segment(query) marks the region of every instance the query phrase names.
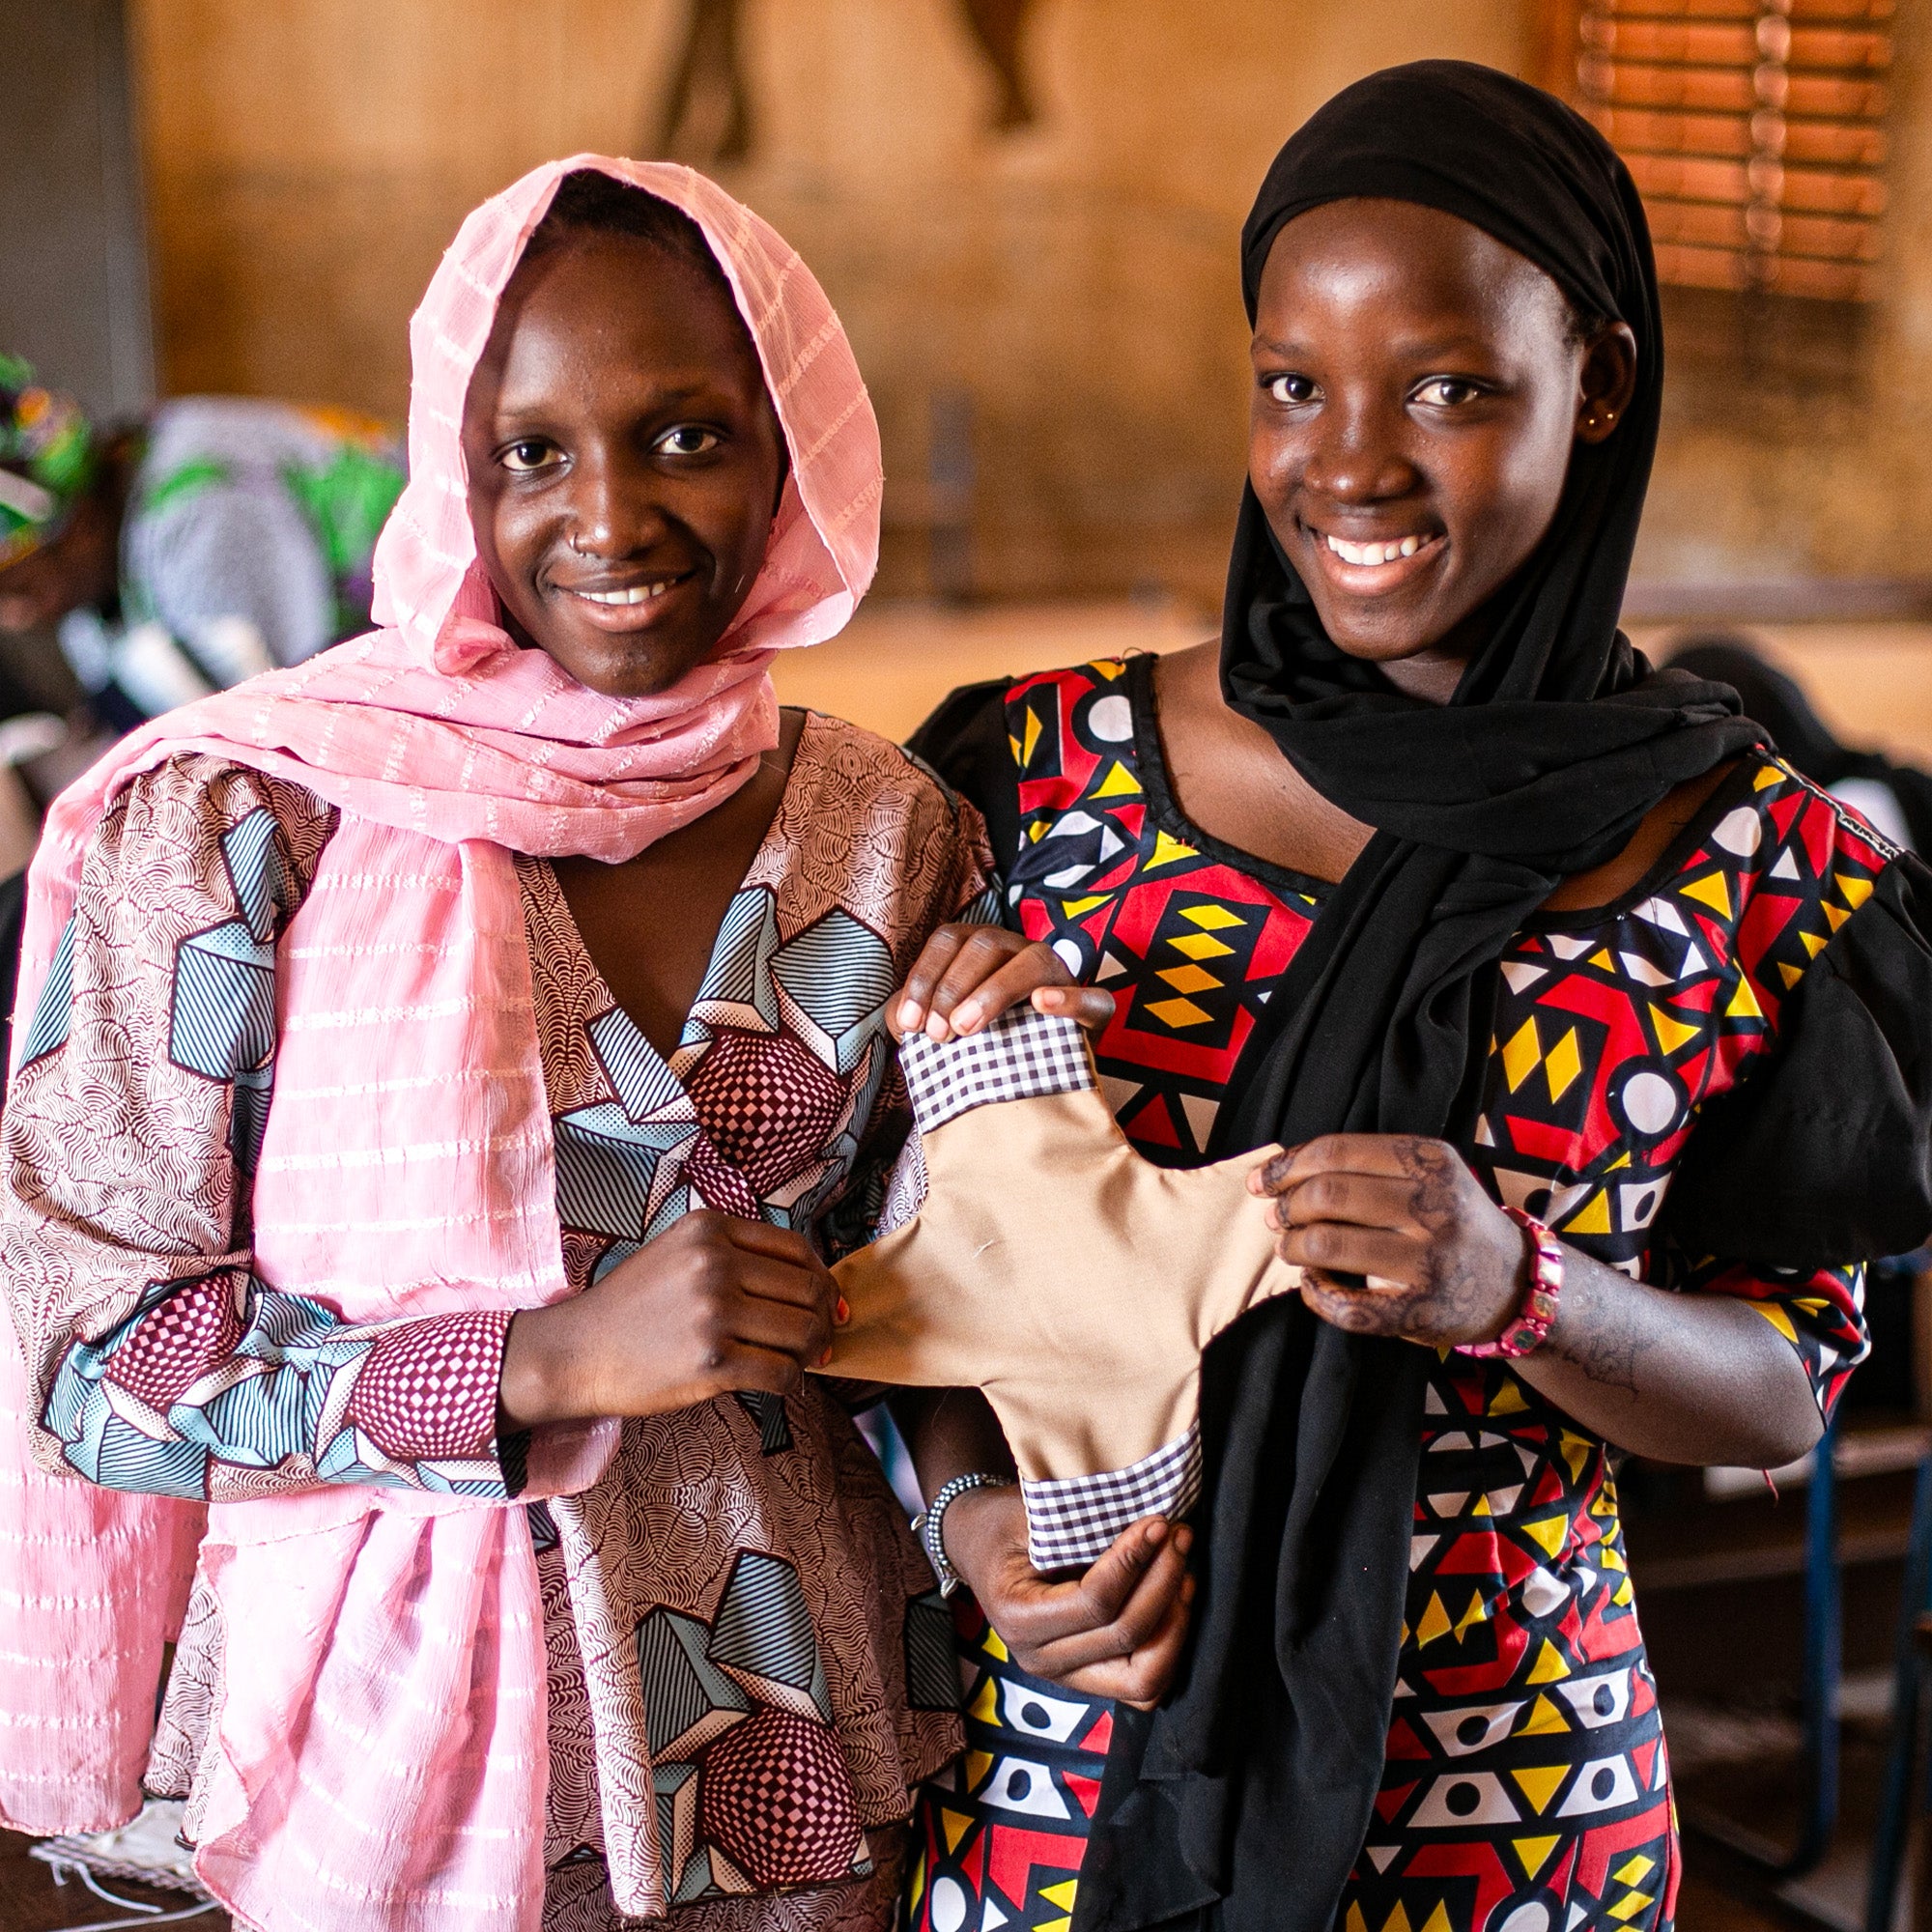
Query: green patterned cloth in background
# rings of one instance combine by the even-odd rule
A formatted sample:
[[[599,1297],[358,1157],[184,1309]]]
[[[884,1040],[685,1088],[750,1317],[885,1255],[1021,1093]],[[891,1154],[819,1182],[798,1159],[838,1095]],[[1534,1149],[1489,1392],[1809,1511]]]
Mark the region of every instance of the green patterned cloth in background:
[[[402,446],[387,425],[351,413],[247,397],[187,397],[161,403],[139,422],[102,438],[71,396],[40,384],[23,359],[0,354],[0,571],[57,542],[103,464],[125,457],[131,467],[120,531],[118,583],[104,606],[69,610],[58,624],[61,649],[106,722],[123,726],[272,667],[292,665],[369,626],[374,544],[406,480]]]
[[[61,624],[61,644],[84,685],[98,692],[111,682],[147,716],[272,666],[293,665],[369,625],[372,555],[378,534],[405,481],[401,447],[384,425],[363,417],[257,399],[194,397],[163,403],[149,416],[123,523],[119,612],[76,611]]]
[[[89,421],[72,397],[38,384],[32,367],[19,357],[0,353],[0,571],[57,535],[73,504],[91,481],[94,469],[94,440]]]

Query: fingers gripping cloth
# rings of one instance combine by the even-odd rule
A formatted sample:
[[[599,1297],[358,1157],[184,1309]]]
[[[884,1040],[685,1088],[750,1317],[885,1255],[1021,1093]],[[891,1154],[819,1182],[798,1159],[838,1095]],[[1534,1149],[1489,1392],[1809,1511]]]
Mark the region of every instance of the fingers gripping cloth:
[[[1019,1009],[969,1037],[939,1043],[915,1036],[899,1050],[918,1125],[889,1192],[881,1237],[834,1268],[852,1319],[838,1336],[830,1374],[900,1385],[981,1387],[1000,1418],[1020,1471],[1032,1563],[1042,1571],[1091,1563],[1135,1519],[1184,1512],[1198,1494],[1201,1465],[1198,1415],[1200,1354],[1208,1341],[1256,1303],[1299,1287],[1301,1271],[1278,1260],[1261,1202],[1246,1192],[1246,1178],[1273,1149],[1190,1171],[1157,1168],[1133,1151],[1106,1107],[1084,1036],[1073,1022]]]

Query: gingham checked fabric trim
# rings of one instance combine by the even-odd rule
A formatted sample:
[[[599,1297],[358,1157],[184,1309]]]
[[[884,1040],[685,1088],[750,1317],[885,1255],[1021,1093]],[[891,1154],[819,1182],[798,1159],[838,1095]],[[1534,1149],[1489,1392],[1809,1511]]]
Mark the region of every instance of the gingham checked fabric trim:
[[[1191,1508],[1201,1493],[1203,1463],[1199,1422],[1183,1435],[1124,1469],[1079,1477],[1020,1482],[1028,1527],[1029,1559],[1035,1569],[1043,1572],[1090,1565],[1133,1522],[1151,1514],[1177,1518]]]
[[[930,1133],[950,1120],[984,1104],[1095,1089],[1097,1083],[1084,1036],[1076,1022],[1017,1008],[1002,1015],[979,1033],[940,1043],[916,1035],[901,1043],[900,1060],[920,1133]]]

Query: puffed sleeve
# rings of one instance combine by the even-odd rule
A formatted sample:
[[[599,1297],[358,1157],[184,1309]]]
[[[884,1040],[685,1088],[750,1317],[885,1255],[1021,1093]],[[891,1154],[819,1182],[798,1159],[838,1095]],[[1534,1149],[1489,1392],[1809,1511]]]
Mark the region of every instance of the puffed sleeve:
[[[1744,1264],[1707,1255],[1690,1261],[1662,1240],[1648,1255],[1642,1278],[1656,1286],[1727,1296],[1747,1305],[1786,1340],[1797,1355],[1822,1417],[1829,1422],[1853,1370],[1870,1354],[1870,1339],[1864,1312],[1865,1266],[1861,1262],[1810,1269],[1775,1267],[1767,1264]]]
[[[16,1018],[22,1037],[0,1138],[0,1272],[39,1405],[34,1453],[48,1471],[109,1487],[213,1501],[342,1482],[506,1494],[519,1482],[518,1444],[496,1445],[497,1391],[508,1311],[481,1311],[354,1326],[309,1297],[267,1289],[253,1273],[249,1195],[273,1085],[277,1027],[276,945],[310,886],[336,814],[303,790],[207,757],[184,757],[136,779],[101,822],[86,859],[74,910],[33,1010]]]
[[[984,823],[997,867],[1005,876],[1019,846],[1021,818],[1018,798],[1018,770],[1008,734],[1006,701],[1012,680],[1003,678],[954,689],[909,738],[907,748],[976,808]]]
[[[1776,1045],[1727,1094],[1707,1104],[1675,1173],[1660,1228],[1687,1252],[1809,1271],[1913,1250],[1932,1233],[1932,871],[1909,854],[1889,862],[1795,986],[1781,1015]]]

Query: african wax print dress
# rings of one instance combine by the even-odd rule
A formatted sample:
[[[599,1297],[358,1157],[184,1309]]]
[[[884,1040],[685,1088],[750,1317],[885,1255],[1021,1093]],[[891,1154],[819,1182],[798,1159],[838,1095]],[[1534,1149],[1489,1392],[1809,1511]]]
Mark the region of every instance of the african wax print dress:
[[[1340,1907],[1340,1932],[1663,1932],[1672,1922],[1679,1869],[1665,1747],[1626,1562],[1608,1450],[1498,1361],[1446,1353],[1431,1372],[1397,1690],[1374,1820]],[[1473,1171],[1494,1197],[1543,1218],[1579,1250],[1648,1283],[1738,1295],[1791,1344],[1827,1415],[1865,1346],[1860,1267],[1783,1276],[1681,1253],[1650,1231],[1703,1102],[1732,1087],[1779,1041],[1779,1011],[1826,942],[1863,904],[1892,851],[1774,755],[1741,760],[1645,879],[1609,907],[1538,917],[1506,952]],[[995,853],[1009,873],[1008,922],[1052,945],[1079,979],[1113,989],[1118,1010],[1095,1050],[1104,1087],[1124,1133],[1150,1161],[1200,1164],[1258,1015],[1321,910],[1327,888],[1214,840],[1180,815],[1167,784],[1154,710],[1150,658],[1039,674],[996,693],[1017,778],[1018,851]],[[921,1794],[909,1900],[918,1932],[1066,1929],[1113,1723],[1110,1706],[1026,1675],[962,1591],[954,1604],[967,1707],[968,1755]]]
[[[11,1102],[47,1213],[48,1265],[86,1269],[97,1290],[76,1333],[40,1348],[42,1418],[77,1474],[106,1486],[214,1500],[352,1483],[513,1497],[522,1482],[522,1439],[497,1435],[497,1391],[508,1313],[462,1313],[347,1327],[322,1297],[268,1290],[249,1272],[249,1192],[273,1094],[278,1032],[277,965],[340,815],[297,785],[205,755],[183,755],[133,781],[104,820],[83,882],[71,956],[32,1023]],[[529,1504],[549,1658],[546,1932],[597,1932],[616,1923],[610,1874],[648,1867],[674,1918],[691,1929],[886,1927],[895,1910],[911,1789],[958,1750],[957,1685],[934,1580],[870,1452],[825,1383],[788,1397],[747,1395],[625,1425],[611,1469],[585,1492]],[[991,911],[978,820],[902,753],[850,725],[809,717],[779,810],[728,910],[676,1050],[661,1057],[603,984],[547,861],[518,861],[568,1276],[581,1289],[696,1207],[814,1231],[832,1250],[866,1237],[906,1120],[883,1007],[934,924]],[[192,1838],[223,1681],[224,1633],[214,1596],[196,1583],[146,1780],[154,1794],[185,1797]]]
[[[406,480],[400,440],[384,424],[350,412],[241,397],[185,397],[161,404],[133,435],[138,451],[123,522],[117,611],[74,611],[61,624],[58,640],[73,670],[105,710],[131,709],[128,724],[275,666],[290,666],[369,627],[375,541]]]

